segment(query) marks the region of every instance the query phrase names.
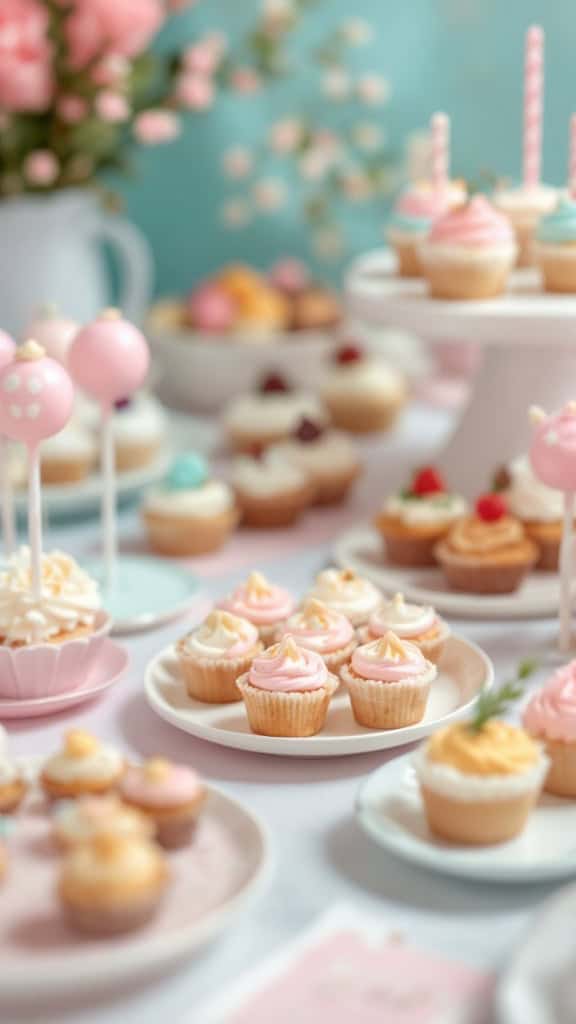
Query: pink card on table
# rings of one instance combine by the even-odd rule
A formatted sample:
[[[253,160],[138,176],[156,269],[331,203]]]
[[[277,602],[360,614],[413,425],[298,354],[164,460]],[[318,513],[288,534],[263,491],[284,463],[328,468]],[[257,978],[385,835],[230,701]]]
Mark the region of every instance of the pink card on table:
[[[327,1021],[333,1024],[435,1024],[483,1024],[487,1021],[493,983],[491,976],[465,964],[416,947],[376,917],[343,907],[329,913],[301,937],[229,989],[225,997],[204,1008],[201,1019],[207,1024],[309,1024]]]

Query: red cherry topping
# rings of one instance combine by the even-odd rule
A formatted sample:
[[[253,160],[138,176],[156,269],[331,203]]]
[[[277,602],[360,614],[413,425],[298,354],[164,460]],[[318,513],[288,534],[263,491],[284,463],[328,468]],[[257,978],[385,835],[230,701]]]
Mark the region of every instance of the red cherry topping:
[[[493,492],[482,495],[477,499],[476,506],[476,514],[478,518],[485,522],[495,522],[504,517],[507,513],[507,506],[505,501],[500,493]]]
[[[261,394],[276,393],[285,393],[291,390],[287,382],[279,372],[271,372],[262,379],[259,386],[259,390]]]
[[[446,491],[445,483],[438,470],[431,466],[427,466],[420,469],[415,475],[412,484],[412,493],[419,496],[424,496],[432,494],[443,493]]]
[[[297,428],[294,433],[294,437],[298,440],[304,443],[313,442],[322,436],[323,431],[322,427],[307,417],[302,417]]]
[[[345,365],[361,361],[364,358],[362,349],[358,346],[353,344],[346,344],[337,349],[335,356],[336,363],[340,365]]]

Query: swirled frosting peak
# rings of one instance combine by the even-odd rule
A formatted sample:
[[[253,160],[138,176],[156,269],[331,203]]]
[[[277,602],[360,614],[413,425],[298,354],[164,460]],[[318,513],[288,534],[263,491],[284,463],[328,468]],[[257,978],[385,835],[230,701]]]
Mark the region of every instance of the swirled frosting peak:
[[[505,548],[522,543],[524,539],[524,531],[520,522],[512,517],[504,516],[497,521],[487,522],[476,517],[466,517],[456,522],[451,529],[448,539],[449,546],[452,551],[463,556],[491,554]]]
[[[572,661],[555,672],[542,689],[533,696],[525,710],[523,717],[523,724],[532,735],[562,742],[576,742],[576,661]]]
[[[183,650],[187,653],[203,658],[235,658],[244,656],[258,644],[258,631],[252,623],[230,612],[216,609],[212,611],[201,625],[186,636],[181,642]]]
[[[291,635],[286,635],[279,643],[269,648],[262,654],[255,658],[250,669],[248,678],[251,685],[258,689],[282,692],[298,692],[319,689],[327,684],[328,674],[324,661],[318,653],[299,646]]]
[[[358,575],[353,571],[348,569],[340,570],[332,568],[319,573],[308,596],[316,598],[331,608],[347,616],[353,624],[357,625],[367,620],[369,616],[382,601],[382,596],[379,590],[368,580]]]
[[[426,754],[430,761],[447,765],[467,775],[510,775],[522,773],[532,768],[540,760],[540,748],[523,729],[495,719],[489,719],[479,731],[473,731],[467,723],[456,723],[445,727],[432,735],[426,746]]]
[[[82,626],[93,626],[101,604],[97,583],[86,574],[71,557],[60,551],[54,551],[41,557],[41,596],[37,599],[32,593],[30,548],[23,547],[9,559],[7,566],[0,574],[0,634],[8,644],[29,644],[45,641],[59,634],[71,632]]]
[[[384,682],[395,682],[416,676],[428,671],[430,664],[415,645],[401,640],[394,632],[388,631],[384,636],[360,646],[353,653],[351,663],[353,671],[362,678]]]
[[[330,653],[348,645],[354,637],[354,630],[349,620],[342,613],[330,608],[322,602],[314,598],[309,598],[303,605],[301,609],[288,618],[286,625],[286,632],[294,637],[299,645],[322,654]]]
[[[295,603],[289,592],[283,588],[271,583],[259,572],[252,572],[246,581],[220,603],[220,607],[244,618],[258,626],[270,625],[286,618],[293,612]]]
[[[476,195],[467,203],[448,212],[433,223],[429,236],[429,241],[434,244],[439,243],[470,247],[484,247],[514,244],[513,231],[507,218],[498,212],[484,196]]]

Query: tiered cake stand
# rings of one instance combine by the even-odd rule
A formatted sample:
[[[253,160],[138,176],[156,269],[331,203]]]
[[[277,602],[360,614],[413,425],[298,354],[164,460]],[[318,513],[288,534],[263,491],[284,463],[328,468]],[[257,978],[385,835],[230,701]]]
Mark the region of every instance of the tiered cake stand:
[[[362,257],[352,265],[346,283],[348,311],[354,318],[376,326],[393,326],[411,331],[426,341],[474,342],[483,348],[483,359],[472,385],[470,398],[452,435],[437,460],[453,487],[470,496],[475,495],[489,484],[495,469],[512,457],[527,451],[530,429],[527,412],[530,405],[537,403],[550,412],[576,396],[576,296],[552,295],[541,291],[536,270],[517,271],[513,276],[510,291],[500,299],[479,301],[445,301],[429,298],[424,281],[397,278],[394,274],[393,258],[388,250],[376,250]]]

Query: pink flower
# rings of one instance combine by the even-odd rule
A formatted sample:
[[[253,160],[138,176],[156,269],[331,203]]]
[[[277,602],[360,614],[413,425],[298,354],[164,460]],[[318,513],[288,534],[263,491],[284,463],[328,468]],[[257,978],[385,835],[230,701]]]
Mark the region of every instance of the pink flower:
[[[251,171],[253,164],[253,156],[248,148],[241,146],[236,146],[228,149],[225,153],[223,159],[223,166],[225,174],[230,178],[235,179],[240,179],[246,177]]]
[[[214,85],[209,77],[192,72],[187,72],[178,77],[175,95],[178,102],[183,106],[189,109],[200,110],[208,109],[212,104],[214,97]]]
[[[87,113],[88,107],[86,100],[82,97],[72,94],[64,94],[57,100],[57,110],[58,114],[63,121],[69,124],[76,124],[83,120]]]
[[[110,90],[103,90],[96,95],[94,103],[94,107],[97,114],[103,121],[113,124],[126,121],[130,113],[130,108],[125,96]]]
[[[302,138],[303,131],[301,122],[294,118],[287,118],[273,123],[270,134],[270,140],[271,148],[277,153],[281,154],[293,152],[298,146]]]
[[[45,110],[51,103],[53,88],[51,61],[51,47],[47,37],[48,21],[47,11],[35,0],[2,0],[0,7],[0,109],[11,112],[33,112]]]
[[[187,71],[196,72],[202,75],[211,75],[216,69],[220,60],[220,56],[217,51],[210,43],[200,42],[186,49],[183,56],[184,65]]]
[[[49,187],[54,183],[58,176],[60,168],[59,163],[56,157],[51,151],[38,149],[29,153],[24,162],[23,169],[25,177],[30,184],[43,187]]]
[[[72,12],[66,22],[66,30],[72,65],[77,68],[82,67],[105,50],[127,57],[134,57],[144,50],[163,22],[164,12],[160,0],[75,0]]]
[[[239,67],[232,72],[230,82],[233,89],[237,92],[243,94],[252,94],[258,91],[261,86],[261,82],[260,78],[255,70],[249,67]]]
[[[360,101],[368,105],[379,105],[383,103],[388,99],[390,91],[389,84],[383,76],[376,74],[365,74],[359,78],[356,87],[357,95]]]
[[[141,144],[154,145],[170,142],[179,136],[181,129],[180,121],[177,115],[172,112],[158,109],[150,109],[139,114],[134,121],[133,129],[135,136]]]

